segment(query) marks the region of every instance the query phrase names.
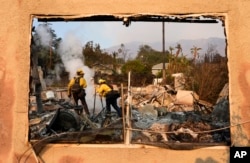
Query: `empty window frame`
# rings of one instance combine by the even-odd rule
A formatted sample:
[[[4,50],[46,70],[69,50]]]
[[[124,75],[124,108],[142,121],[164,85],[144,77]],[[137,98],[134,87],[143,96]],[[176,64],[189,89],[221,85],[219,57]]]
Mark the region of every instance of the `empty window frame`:
[[[49,140],[48,142],[61,143],[107,144],[121,143],[144,144],[167,147],[172,143],[179,142],[191,145],[200,144],[209,145],[226,144],[230,142],[230,129],[222,129],[229,126],[228,75],[226,49],[226,39],[224,25],[224,17],[204,15],[194,16],[190,15],[180,16],[140,15],[142,16],[98,16],[70,19],[48,17],[44,18],[35,17],[32,30],[30,86],[30,104],[29,113],[30,125],[29,129],[30,141],[38,141],[45,138]],[[84,72],[84,77],[87,81],[86,96],[88,107],[91,115],[78,114],[82,107],[80,100],[77,108],[73,99],[68,97],[68,84],[70,79],[74,77],[76,72],[80,67]],[[99,79],[103,79],[114,87],[122,95],[118,99],[118,104],[122,109],[123,116],[119,117],[112,107],[111,114],[107,115],[105,98],[100,98],[96,91]]]

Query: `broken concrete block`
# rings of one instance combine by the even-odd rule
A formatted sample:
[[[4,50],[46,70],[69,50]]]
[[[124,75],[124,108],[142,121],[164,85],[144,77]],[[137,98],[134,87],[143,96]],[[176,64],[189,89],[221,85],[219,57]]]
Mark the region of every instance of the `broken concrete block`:
[[[195,96],[195,99],[199,99],[198,95],[194,92],[192,91],[182,90],[178,90],[176,95],[176,99],[175,104],[191,105],[193,105],[194,99]]]

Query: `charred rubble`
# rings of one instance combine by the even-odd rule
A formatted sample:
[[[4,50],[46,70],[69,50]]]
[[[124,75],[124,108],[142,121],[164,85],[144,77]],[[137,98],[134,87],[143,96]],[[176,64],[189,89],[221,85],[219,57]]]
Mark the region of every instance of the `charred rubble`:
[[[200,100],[198,96],[194,92],[186,91],[179,90],[175,93],[170,94],[169,91],[165,91],[167,95],[165,95],[164,99],[159,98],[156,103],[158,104],[152,105],[153,101],[150,101],[144,105],[139,107],[138,106],[132,110],[132,123],[133,133],[132,142],[137,143],[145,143],[145,144],[154,142],[171,143],[171,142],[186,143],[219,143],[226,144],[230,143],[229,103],[228,94],[228,85],[225,85],[216,104],[212,105],[204,101]],[[166,101],[164,106],[158,101]],[[161,95],[161,90],[157,90],[156,93]],[[182,93],[179,97],[178,94],[179,91]],[[187,100],[189,98],[192,100]],[[152,95],[157,96],[159,95]],[[178,99],[183,98],[185,99]]]
[[[159,146],[162,144],[181,143],[218,144],[224,144],[226,145],[230,143],[230,133],[228,88],[226,84],[216,104],[213,105],[205,101],[200,100],[198,95],[195,92],[183,90],[174,90],[169,86],[157,86],[151,85],[145,88],[132,88],[132,102],[128,104],[125,97],[123,109],[125,113],[128,108],[130,110],[129,125],[123,122],[127,119],[126,114],[122,118],[117,117],[115,111],[111,117],[106,117],[103,110],[91,117],[76,114],[77,108],[71,102],[64,99],[55,98],[47,100],[43,100],[43,105],[46,109],[42,113],[38,113],[34,110],[29,112],[29,135],[30,141],[40,141],[46,139],[48,143],[86,143],[90,144],[115,143],[123,143],[124,139],[124,132],[130,131],[132,144],[146,144]],[[109,119],[109,124],[105,126],[103,122]]]

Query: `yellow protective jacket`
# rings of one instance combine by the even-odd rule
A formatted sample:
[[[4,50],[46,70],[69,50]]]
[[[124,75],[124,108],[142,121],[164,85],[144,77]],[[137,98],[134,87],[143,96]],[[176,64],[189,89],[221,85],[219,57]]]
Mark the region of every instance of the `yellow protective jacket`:
[[[98,89],[97,90],[97,94],[98,92],[100,96],[105,97],[107,93],[111,91],[112,90],[107,84],[103,83],[103,85],[102,83]]]
[[[86,88],[87,87],[87,83],[85,79],[83,77],[77,76],[74,78],[72,78],[68,84],[68,95],[71,95],[71,88],[72,86],[75,82],[75,78],[81,77],[80,78],[79,83],[82,88]]]

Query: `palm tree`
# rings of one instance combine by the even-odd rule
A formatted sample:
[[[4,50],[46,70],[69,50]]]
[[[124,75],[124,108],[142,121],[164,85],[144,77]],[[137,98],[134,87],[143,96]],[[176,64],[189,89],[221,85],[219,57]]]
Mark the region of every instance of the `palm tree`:
[[[196,57],[199,58],[199,53],[197,52],[203,48],[199,48],[195,46],[194,45],[192,49],[191,47],[191,52],[193,55],[195,61]]]
[[[127,49],[126,49],[124,44],[122,43],[120,46],[119,50],[118,48],[118,53],[120,54],[124,61],[126,61],[129,57],[129,52],[128,54],[129,50]]]
[[[177,49],[176,53],[176,57],[178,57],[178,55],[182,52],[182,48],[180,44],[178,43],[176,47],[175,48]]]
[[[113,58],[113,69],[116,73],[116,58],[118,54],[117,52],[112,52]]]
[[[173,54],[173,50],[175,49],[171,46],[169,46],[169,50],[172,57]]]

